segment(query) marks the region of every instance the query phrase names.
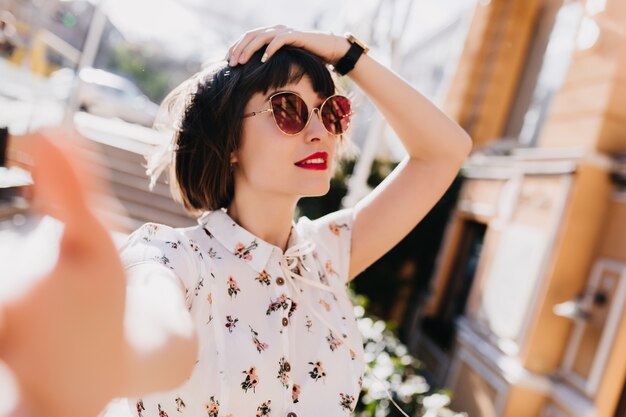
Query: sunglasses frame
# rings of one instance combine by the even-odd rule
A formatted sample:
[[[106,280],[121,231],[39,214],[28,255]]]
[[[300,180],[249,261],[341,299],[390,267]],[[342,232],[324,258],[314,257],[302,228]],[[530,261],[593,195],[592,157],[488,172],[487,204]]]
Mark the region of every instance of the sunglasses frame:
[[[265,109],[248,113],[243,115],[243,118],[251,117],[268,112],[272,112],[272,117],[277,128],[284,134],[290,136],[296,136],[306,129],[312,118],[311,113],[317,109],[317,116],[325,130],[333,136],[339,136],[344,135],[350,125],[351,121],[349,121],[344,132],[337,134],[329,131],[326,127],[322,119],[321,110],[328,100],[334,97],[341,97],[347,99],[350,103],[350,107],[351,111],[342,117],[344,118],[353,115],[351,100],[346,96],[339,94],[334,94],[326,98],[319,107],[314,107],[309,110],[304,99],[299,93],[292,91],[280,91],[273,94],[266,100],[270,102],[270,108]],[[307,108],[307,112],[308,114],[306,123],[301,130],[296,133],[285,133],[280,127],[275,117],[273,107],[271,107],[271,101],[275,96],[288,93],[299,97]]]

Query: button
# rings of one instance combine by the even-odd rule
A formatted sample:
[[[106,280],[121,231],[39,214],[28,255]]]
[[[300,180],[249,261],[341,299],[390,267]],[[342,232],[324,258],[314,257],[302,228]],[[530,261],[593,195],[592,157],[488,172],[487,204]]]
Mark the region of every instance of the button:
[[[284,285],[285,282],[284,279],[285,278],[279,277],[276,279],[276,283],[279,285]]]
[[[297,417],[297,414],[293,412],[289,412],[287,415],[287,417]]]
[[[282,324],[283,326],[287,326],[289,323],[289,322],[288,318],[284,317],[282,320]]]
[[[288,372],[291,370],[290,364],[287,362],[285,362],[283,366],[283,369]]]

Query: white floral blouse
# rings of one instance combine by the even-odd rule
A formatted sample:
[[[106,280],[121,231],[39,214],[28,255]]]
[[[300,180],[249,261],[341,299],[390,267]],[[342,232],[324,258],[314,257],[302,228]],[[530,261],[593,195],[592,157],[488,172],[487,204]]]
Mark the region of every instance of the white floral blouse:
[[[174,390],[127,401],[136,417],[192,416],[223,417],[315,417],[350,416],[361,390],[364,370],[363,342],[357,327],[352,305],[346,294],[353,210],[344,209],[315,220],[302,217],[293,225],[287,251],[261,240],[234,222],[224,210],[209,211],[199,218],[197,226],[182,229],[149,223],[136,230],[120,250],[125,267],[147,262],[157,262],[170,269],[180,278],[186,290],[186,300],[199,336],[199,354],[195,367],[186,383]]]

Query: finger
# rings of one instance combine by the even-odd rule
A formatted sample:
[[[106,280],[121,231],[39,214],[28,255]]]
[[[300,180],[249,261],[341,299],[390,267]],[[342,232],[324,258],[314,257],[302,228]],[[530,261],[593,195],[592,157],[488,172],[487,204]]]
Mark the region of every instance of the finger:
[[[238,60],[238,64],[245,64],[252,56],[255,52],[274,40],[283,37],[283,32],[274,32],[272,33],[267,33],[259,35],[251,40],[244,48],[240,54]],[[266,55],[264,53],[264,57],[262,58],[262,62],[265,62]]]
[[[234,43],[232,44],[227,53],[226,59],[228,62],[229,66],[233,67],[236,65],[236,61],[234,58],[234,52],[241,41],[241,39],[239,39]]]
[[[249,43],[251,39],[255,37],[262,29],[246,32],[231,48],[230,55],[229,64],[232,68],[238,64],[239,56],[244,47]]]
[[[90,185],[89,181],[80,178],[88,175],[86,171],[77,161],[79,157],[76,149],[59,143],[62,133],[68,135],[68,131],[53,130],[56,137],[54,141],[42,134],[36,139],[33,157],[35,165],[33,170],[35,201],[35,207],[39,210],[54,217],[64,223],[64,230],[61,246],[61,253],[66,253],[72,257],[79,256],[85,253],[106,235],[106,231],[98,223],[88,206],[87,199],[88,189]],[[45,132],[50,135],[51,131]]]
[[[68,160],[69,148],[62,149],[58,143],[54,143],[51,139],[40,133],[35,138],[33,154],[34,166],[33,170],[35,201],[36,208],[52,216],[65,223],[69,223],[75,216],[82,216],[86,210],[85,190],[78,178],[78,173]],[[56,142],[61,140],[58,134]]]
[[[239,63],[246,63],[256,51],[276,38],[283,37],[292,33],[293,33],[293,30],[283,25],[278,25],[273,27],[269,28],[262,32],[255,38],[250,41],[248,45],[244,47],[239,57]],[[267,58],[264,53],[264,58],[261,62],[265,62]]]
[[[267,60],[271,58],[281,47],[288,43],[292,43],[291,33],[286,33],[272,39],[268,45],[262,58],[262,62],[267,62]]]
[[[269,40],[281,32],[287,29],[287,27],[283,25],[277,25],[269,27],[264,27],[247,32],[234,46],[231,51],[229,64],[232,66],[242,63],[240,59],[242,53],[252,40],[259,36],[260,36],[266,41],[261,41],[261,45],[255,49],[255,50],[264,45]],[[244,62],[253,54],[250,53]]]
[[[2,300],[0,300],[0,346],[2,345],[4,325],[4,308]]]

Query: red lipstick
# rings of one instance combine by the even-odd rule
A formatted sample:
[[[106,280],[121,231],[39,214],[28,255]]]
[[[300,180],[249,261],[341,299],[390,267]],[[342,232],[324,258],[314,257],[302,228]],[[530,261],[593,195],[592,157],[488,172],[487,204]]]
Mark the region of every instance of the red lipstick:
[[[328,152],[316,152],[295,163],[295,165],[301,168],[315,170],[326,170],[328,165],[327,163],[328,157]]]

